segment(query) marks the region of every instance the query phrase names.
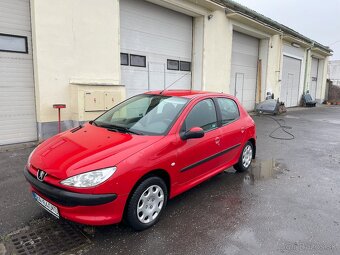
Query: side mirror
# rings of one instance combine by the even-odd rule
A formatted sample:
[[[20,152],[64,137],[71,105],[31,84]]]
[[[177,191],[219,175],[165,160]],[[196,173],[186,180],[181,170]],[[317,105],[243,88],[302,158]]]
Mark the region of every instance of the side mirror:
[[[200,138],[204,136],[204,132],[202,128],[198,127],[192,127],[191,129],[182,134],[181,133],[181,138],[184,140],[195,138]]]

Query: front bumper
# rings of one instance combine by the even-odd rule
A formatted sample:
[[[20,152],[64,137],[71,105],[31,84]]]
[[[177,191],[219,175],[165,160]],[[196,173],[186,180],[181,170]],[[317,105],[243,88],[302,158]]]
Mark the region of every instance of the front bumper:
[[[25,168],[24,170],[24,174],[27,180],[35,189],[39,191],[39,193],[61,205],[68,206],[91,206],[103,204],[108,203],[113,201],[117,198],[117,194],[89,194],[77,193],[64,190],[40,181],[38,180]]]
[[[127,199],[127,195],[122,195],[118,196],[115,194],[86,194],[67,191],[37,180],[25,167],[24,174],[27,180],[31,185],[31,191],[36,193],[49,202],[57,207],[62,218],[83,224],[92,225],[106,225],[118,223],[122,220],[125,204]]]

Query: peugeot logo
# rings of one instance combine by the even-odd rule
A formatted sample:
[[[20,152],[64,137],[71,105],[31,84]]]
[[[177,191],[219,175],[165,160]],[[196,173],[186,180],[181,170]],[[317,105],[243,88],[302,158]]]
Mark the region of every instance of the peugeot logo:
[[[47,173],[39,169],[37,173],[37,179],[42,182],[47,175]]]

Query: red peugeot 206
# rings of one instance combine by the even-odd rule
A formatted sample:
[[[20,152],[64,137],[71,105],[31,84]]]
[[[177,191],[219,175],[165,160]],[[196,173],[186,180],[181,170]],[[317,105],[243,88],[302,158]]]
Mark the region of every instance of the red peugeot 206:
[[[23,174],[30,184],[34,199],[54,216],[89,225],[105,225],[118,223],[124,218],[136,230],[146,229],[157,222],[168,200],[232,166],[239,171],[247,170],[255,156],[256,146],[256,138],[255,123],[235,97],[220,93],[211,93],[195,91],[169,91],[150,92],[132,97],[112,108],[93,121],[57,135],[40,144],[30,155]]]

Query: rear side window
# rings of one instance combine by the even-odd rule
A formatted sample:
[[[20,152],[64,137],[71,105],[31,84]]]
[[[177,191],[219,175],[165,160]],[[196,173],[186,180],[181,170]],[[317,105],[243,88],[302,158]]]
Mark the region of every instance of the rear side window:
[[[205,99],[196,104],[190,112],[186,118],[185,123],[185,131],[189,130],[193,127],[201,127],[204,131],[208,131],[216,128],[217,126],[217,119],[215,106],[212,100],[210,99]]]
[[[239,116],[240,116],[238,107],[235,101],[231,99],[225,98],[217,98],[217,101],[221,112],[222,124],[223,125],[227,124],[239,118]]]

